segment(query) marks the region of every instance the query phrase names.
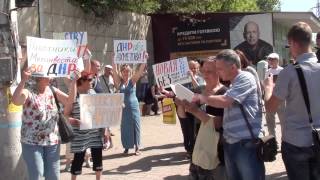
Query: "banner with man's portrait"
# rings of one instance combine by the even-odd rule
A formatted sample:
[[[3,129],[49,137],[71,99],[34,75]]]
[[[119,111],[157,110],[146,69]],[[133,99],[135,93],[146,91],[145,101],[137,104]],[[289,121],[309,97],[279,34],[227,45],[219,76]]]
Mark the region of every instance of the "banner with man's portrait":
[[[248,59],[254,66],[259,61],[265,59],[266,56],[273,52],[272,16],[271,13],[267,13],[263,14],[258,14],[239,16],[230,17],[229,21],[230,35],[230,45],[232,49],[239,50],[243,52]]]

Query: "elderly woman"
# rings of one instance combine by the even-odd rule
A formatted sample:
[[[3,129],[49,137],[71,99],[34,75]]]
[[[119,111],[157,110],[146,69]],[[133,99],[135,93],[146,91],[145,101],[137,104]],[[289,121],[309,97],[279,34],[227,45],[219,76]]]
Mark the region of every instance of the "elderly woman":
[[[121,65],[120,70],[121,75],[118,73],[116,65],[113,62],[114,80],[116,89],[120,90],[120,93],[124,93],[124,102],[125,106],[123,110],[122,116],[121,127],[121,138],[122,144],[124,148],[124,154],[127,155],[130,148],[135,148],[135,154],[140,155],[139,147],[140,145],[140,113],[139,104],[138,100],[136,96],[136,83],[140,78],[142,76],[146,66],[146,64],[140,64],[140,65],[136,73],[132,75],[132,71],[131,67],[127,64]]]
[[[36,84],[35,88],[26,89],[25,85],[31,75],[30,69],[23,71],[21,80],[13,95],[12,100],[15,105],[23,105],[23,109],[21,133],[22,155],[26,163],[30,180],[40,180],[43,175],[46,180],[56,180],[60,178],[60,153],[59,136],[57,124],[58,117],[58,111],[53,93],[57,95],[58,102],[66,106],[75,99],[75,80],[72,81],[69,86],[69,96],[53,86],[54,93],[49,86],[50,78],[38,77],[35,78]]]
[[[195,144],[192,156],[192,161],[190,167],[190,175],[191,179],[198,180],[225,179],[224,177],[214,177],[213,171],[219,164],[218,151],[219,135],[218,131],[221,131],[222,125],[223,109],[213,107],[203,104],[199,108],[197,104],[192,103],[185,100],[180,100],[176,98],[176,103],[181,106],[183,106],[186,111],[193,114],[195,117],[201,121],[200,127]],[[203,77],[207,85],[201,85],[198,89],[202,94],[206,96],[215,95],[220,95],[225,93],[227,88],[219,82],[219,78],[216,71],[215,62],[211,57],[204,63],[202,70]]]
[[[71,167],[72,180],[75,180],[77,176],[82,173],[82,165],[84,161],[86,151],[89,147],[91,150],[91,154],[93,162],[93,170],[95,171],[97,180],[101,179],[102,168],[103,170],[102,163],[102,154],[104,135],[103,137],[104,129],[96,129],[80,130],[79,126],[81,122],[80,117],[80,107],[79,100],[80,102],[79,94],[95,94],[95,92],[91,89],[94,78],[94,74],[82,72],[80,77],[77,81],[77,95],[75,101],[71,101],[74,102],[65,107],[64,115],[70,116],[69,120],[73,127],[74,132],[75,136],[71,143],[71,152],[74,153],[74,156]]]

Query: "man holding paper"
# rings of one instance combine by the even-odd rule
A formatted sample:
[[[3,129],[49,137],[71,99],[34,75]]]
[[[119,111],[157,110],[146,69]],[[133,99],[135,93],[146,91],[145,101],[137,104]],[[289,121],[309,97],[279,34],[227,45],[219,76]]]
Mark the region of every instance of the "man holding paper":
[[[225,81],[231,81],[231,86],[224,95],[216,95],[206,96],[198,94],[195,94],[193,101],[219,108],[224,108],[223,127],[224,130],[223,135],[225,139],[224,146],[226,172],[229,180],[245,180],[250,180],[265,179],[265,170],[263,161],[253,154],[256,154],[257,150],[257,146],[253,142],[243,114],[240,109],[240,104],[243,106],[250,125],[251,125],[254,136],[257,138],[261,132],[262,110],[259,105],[259,101],[256,82],[254,77],[250,72],[241,71],[240,59],[236,52],[228,49],[229,50],[224,50],[217,54],[216,59],[216,65],[219,76]]]

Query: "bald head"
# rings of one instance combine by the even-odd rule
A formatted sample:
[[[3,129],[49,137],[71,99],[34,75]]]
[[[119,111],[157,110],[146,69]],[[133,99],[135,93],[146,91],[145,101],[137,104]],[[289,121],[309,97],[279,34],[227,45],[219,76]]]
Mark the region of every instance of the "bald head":
[[[249,44],[253,46],[257,44],[259,37],[259,28],[258,24],[254,23],[256,22],[251,21],[249,22],[244,26],[244,30],[243,34],[244,38]]]

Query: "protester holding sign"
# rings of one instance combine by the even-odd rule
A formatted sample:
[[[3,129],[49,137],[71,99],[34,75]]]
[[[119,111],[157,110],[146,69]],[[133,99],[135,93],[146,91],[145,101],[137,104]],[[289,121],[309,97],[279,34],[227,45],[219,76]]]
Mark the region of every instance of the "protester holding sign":
[[[40,180],[43,175],[45,179],[59,180],[60,176],[60,148],[57,121],[59,117],[54,96],[49,86],[50,78],[40,77],[36,77],[35,80],[36,83],[34,88],[25,89],[25,85],[31,75],[30,69],[24,68],[22,75],[21,81],[13,94],[12,101],[15,105],[23,105],[23,111],[21,133],[22,155],[28,168],[29,180]],[[69,95],[66,94],[54,87],[53,88],[59,102],[65,106],[68,106],[75,99],[76,83],[76,76],[75,79],[71,81],[69,88]]]
[[[71,152],[74,153],[74,158],[72,162],[71,168],[72,180],[75,180],[77,176],[82,173],[82,165],[84,161],[86,151],[89,147],[91,150],[91,154],[93,162],[93,169],[96,173],[96,179],[99,180],[101,177],[101,173],[103,168],[102,165],[102,156],[103,140],[104,138],[102,132],[103,129],[94,129],[80,130],[80,105],[79,100],[80,102],[79,94],[89,94],[95,92],[90,91],[93,81],[94,75],[86,72],[82,72],[81,78],[77,79],[77,96],[73,104],[69,104],[65,106],[64,113],[66,116],[70,116],[70,123],[72,124],[75,135],[74,139],[71,142]]]
[[[113,60],[114,81],[116,89],[120,90],[120,93],[125,93],[124,100],[125,108],[123,109],[121,125],[121,138],[122,144],[125,149],[123,154],[128,154],[129,149],[135,147],[135,154],[140,155],[139,147],[140,145],[140,113],[139,104],[138,100],[136,96],[136,83],[140,78],[142,76],[146,66],[145,62],[139,66],[137,71],[132,76],[132,71],[131,67],[127,64],[121,65],[120,70],[120,74],[117,70],[117,67]]]

